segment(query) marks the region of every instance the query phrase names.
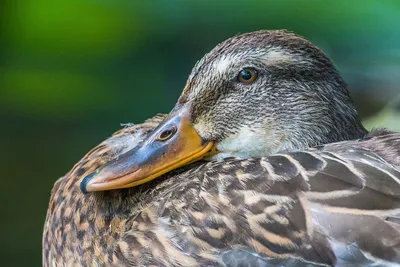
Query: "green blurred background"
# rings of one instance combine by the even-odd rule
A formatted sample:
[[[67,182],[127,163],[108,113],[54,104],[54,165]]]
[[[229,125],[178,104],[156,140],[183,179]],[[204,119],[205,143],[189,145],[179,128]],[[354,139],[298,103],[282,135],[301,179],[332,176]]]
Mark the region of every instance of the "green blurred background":
[[[260,1],[196,1],[174,0],[165,1],[49,0],[7,0],[0,3],[0,114],[1,224],[0,253],[2,266],[41,266],[41,234],[51,187],[55,180],[64,174],[90,149],[120,127],[119,123],[133,122],[138,123],[158,112],[168,112],[173,106],[194,63],[219,42],[238,33],[262,29],[288,29],[303,35],[322,48],[334,61],[348,83],[357,106],[368,127],[386,126],[400,131],[400,101],[395,101],[400,92],[400,1],[298,1],[294,0]]]

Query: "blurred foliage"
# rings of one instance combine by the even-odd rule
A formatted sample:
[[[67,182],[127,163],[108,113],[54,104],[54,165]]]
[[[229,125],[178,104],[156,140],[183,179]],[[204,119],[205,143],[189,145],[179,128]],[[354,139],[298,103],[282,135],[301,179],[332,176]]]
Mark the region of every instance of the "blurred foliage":
[[[369,129],[377,128],[386,127],[394,131],[400,131],[400,93],[394,100],[390,101],[388,105],[374,115],[365,120],[364,121],[364,125]]]
[[[217,43],[237,33],[263,29],[288,29],[304,36],[323,49],[333,60],[349,84],[357,107],[364,118],[372,116],[367,122],[369,127],[389,127],[399,130],[400,112],[394,107],[384,108],[391,99],[400,92],[400,54],[399,1],[324,1],[320,0],[300,1],[294,0],[242,1],[229,0],[217,1],[194,0],[144,1],[71,0],[65,1],[35,0],[3,0],[0,4],[0,116],[2,128],[0,135],[2,182],[0,200],[2,204],[1,226],[4,230],[0,244],[3,266],[39,266],[41,258],[41,233],[51,187],[56,179],[66,173],[79,158],[92,147],[119,128],[119,122],[139,122],[159,112],[168,112],[176,100],[194,63]]]

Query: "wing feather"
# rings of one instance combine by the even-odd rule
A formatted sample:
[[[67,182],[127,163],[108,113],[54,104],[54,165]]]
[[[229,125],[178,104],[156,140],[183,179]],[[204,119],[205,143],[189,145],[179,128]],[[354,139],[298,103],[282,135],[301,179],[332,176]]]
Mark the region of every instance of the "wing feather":
[[[400,266],[400,134],[387,134],[362,140],[342,142],[304,151],[276,155],[259,159],[222,159],[218,161],[197,163],[169,174],[141,187],[94,194],[91,204],[101,203],[96,216],[105,215],[104,220],[113,221],[113,226],[121,230],[113,235],[113,239],[100,235],[98,239],[114,240],[109,244],[112,262],[134,266],[310,266],[390,266]],[[82,177],[90,170],[96,169],[110,159],[137,145],[165,117],[159,116],[141,125],[124,128],[87,154],[71,171],[67,176]],[[44,244],[47,255],[51,252],[58,257],[57,248],[51,241],[54,237],[50,228],[62,223],[71,225],[71,229],[77,229],[81,226],[70,216],[61,221],[56,211],[51,211],[47,219],[53,218],[53,226],[47,228]],[[61,189],[71,186],[68,180],[63,179],[55,185],[53,200],[57,201],[63,197]],[[125,217],[108,218],[116,213]],[[94,215],[87,219],[96,220]],[[78,245],[76,253],[80,253]]]

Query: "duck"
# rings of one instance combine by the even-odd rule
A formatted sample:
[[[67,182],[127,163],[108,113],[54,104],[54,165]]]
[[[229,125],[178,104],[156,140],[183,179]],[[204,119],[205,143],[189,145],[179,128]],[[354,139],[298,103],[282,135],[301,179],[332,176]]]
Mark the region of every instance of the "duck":
[[[262,30],[237,35],[223,41],[196,63],[176,104],[169,114],[159,114],[141,124],[127,125],[90,151],[64,176],[56,181],[52,189],[43,232],[42,250],[43,266],[400,266],[400,134],[386,129],[366,131],[352,102],[347,85],[329,58],[318,48],[301,36],[284,30]]]

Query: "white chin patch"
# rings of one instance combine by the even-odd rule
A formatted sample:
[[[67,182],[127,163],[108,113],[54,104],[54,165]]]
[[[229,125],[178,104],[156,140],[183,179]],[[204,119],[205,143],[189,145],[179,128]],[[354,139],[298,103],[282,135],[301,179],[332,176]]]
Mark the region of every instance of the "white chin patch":
[[[229,157],[248,158],[256,158],[260,157],[267,156],[277,151],[281,145],[279,139],[265,129],[254,127],[250,128],[244,125],[239,132],[235,134],[228,137],[217,144],[216,149],[221,152],[215,156],[208,158],[213,160],[223,158]]]

